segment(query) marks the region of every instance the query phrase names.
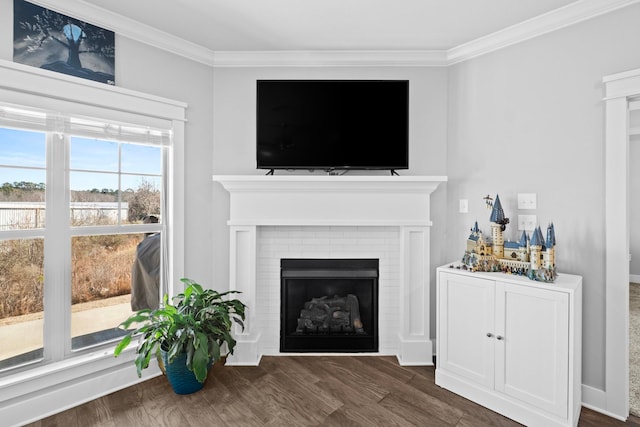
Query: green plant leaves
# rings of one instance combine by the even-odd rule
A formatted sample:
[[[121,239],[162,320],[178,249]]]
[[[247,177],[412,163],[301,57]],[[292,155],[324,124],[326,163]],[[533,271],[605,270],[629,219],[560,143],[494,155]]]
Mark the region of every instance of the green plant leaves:
[[[139,338],[135,363],[139,377],[143,369],[148,367],[152,354],[160,348],[167,352],[168,363],[172,363],[180,353],[187,353],[186,363],[188,368],[193,371],[198,381],[203,382],[206,378],[209,366],[222,357],[221,346],[226,343],[229,355],[233,353],[236,343],[230,332],[234,322],[244,329],[244,324],[246,305],[237,299],[228,299],[231,295],[241,293],[233,290],[220,293],[214,290],[207,289],[190,279],[184,278],[180,280],[185,284],[185,290],[174,297],[170,303],[168,295],[163,296],[163,306],[155,310],[140,310],[121,323],[120,327],[129,331],[114,349],[114,355],[118,356],[128,346],[135,335]],[[135,329],[128,329],[135,324]]]
[[[123,337],[114,350],[114,355],[117,357],[122,351],[125,348],[130,344],[132,338],[130,334],[128,334]]]

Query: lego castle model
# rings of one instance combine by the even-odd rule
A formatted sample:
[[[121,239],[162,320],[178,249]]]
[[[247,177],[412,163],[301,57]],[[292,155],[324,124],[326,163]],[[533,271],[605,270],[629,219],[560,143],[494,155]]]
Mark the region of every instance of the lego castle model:
[[[466,268],[472,271],[501,272],[524,275],[533,280],[548,282],[552,282],[556,279],[555,250],[556,243],[554,227],[551,223],[547,228],[546,241],[539,226],[532,233],[530,238],[524,230],[518,242],[504,241],[503,233],[510,220],[505,217],[499,196],[495,197],[490,218],[491,226],[491,239],[485,238],[476,221],[467,240],[467,247],[462,262]]]

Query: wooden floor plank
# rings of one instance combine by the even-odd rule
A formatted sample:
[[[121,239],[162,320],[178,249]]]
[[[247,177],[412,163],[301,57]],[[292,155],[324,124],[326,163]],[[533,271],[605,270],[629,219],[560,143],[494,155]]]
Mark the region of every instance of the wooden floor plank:
[[[441,416],[437,417],[428,409],[423,406],[418,406],[406,400],[401,396],[395,393],[391,393],[380,402],[380,406],[397,415],[405,420],[411,425],[430,427],[436,427],[455,426],[462,417],[463,413],[460,411],[454,416],[447,418]]]
[[[436,385],[431,377],[424,377],[417,375],[408,382],[412,386],[423,392],[425,395],[447,404],[462,411],[482,423],[495,426],[506,427],[518,426],[519,424],[458,395]]]
[[[280,361],[278,357],[263,357],[260,364],[264,369],[272,373],[276,371],[282,372],[290,375],[294,375],[300,378],[307,383],[315,383],[321,379],[322,373],[311,370],[307,367],[307,362],[315,358],[304,356],[299,356],[297,357],[286,357],[285,360]]]
[[[242,419],[245,426],[258,426],[262,424],[243,404],[242,400],[238,398],[238,395],[230,394],[226,395],[214,393],[214,389],[209,388],[193,394],[181,396],[182,399],[180,409],[184,418],[191,427],[211,426],[214,427],[225,427],[234,424],[228,424],[235,420]],[[185,424],[175,424],[181,427]]]
[[[210,399],[212,407],[219,413],[221,419],[228,425],[232,426],[242,421],[246,425],[265,425],[272,421],[278,409],[274,402],[255,387],[255,380],[265,377],[266,373],[256,374],[255,370],[239,369],[223,369],[214,373],[211,377],[213,390],[205,395]]]
[[[278,404],[280,414],[295,421],[293,425],[317,425],[323,421],[327,416],[341,405],[340,401],[334,405],[323,396],[317,396],[314,390],[309,388],[280,372],[275,372],[258,380],[256,386],[259,390],[272,399]]]
[[[331,376],[353,389],[357,390],[369,399],[378,401],[385,397],[389,392],[386,384],[373,382],[362,372],[357,371],[357,366],[352,357],[343,356],[339,357],[322,356],[309,360],[308,366],[316,372],[321,372],[327,376]]]
[[[389,411],[377,404],[368,404],[363,406],[351,405],[346,405],[341,408],[329,416],[326,420],[326,425],[341,425],[371,427],[407,427],[411,425],[404,419]]]
[[[372,381],[386,384],[391,393],[379,403],[391,411],[393,406],[387,406],[389,401],[404,408],[396,414],[414,419],[412,413],[428,413],[428,421],[419,424],[428,425],[454,425],[462,418],[463,412],[449,405],[445,402],[422,392],[407,383],[414,378],[415,374],[409,370],[392,364],[386,360],[368,357],[354,359],[366,366],[357,367],[369,376]],[[426,411],[422,410],[426,407],[430,408]]]
[[[410,367],[404,367],[398,366],[397,359],[391,355],[387,357],[361,357],[356,359],[364,364],[371,366],[374,369],[404,383],[406,383],[416,375]]]
[[[111,408],[104,398],[99,398],[77,407],[75,409],[77,419],[82,420],[91,420],[91,426],[112,427],[116,427],[115,422],[113,421]]]
[[[187,423],[181,411],[175,411],[174,404],[176,401],[176,397],[180,400],[184,400],[183,396],[175,396],[167,385],[163,378],[156,378],[148,387],[146,383],[136,385],[139,391],[140,399],[143,405],[146,414],[145,418],[150,425],[186,425]]]
[[[259,367],[233,367],[217,365],[212,369],[202,391],[188,395],[175,395],[164,377],[155,378],[27,425],[27,427],[77,426],[100,427],[141,426],[168,427],[188,427],[211,426],[215,427],[346,426],[390,426],[513,427],[521,425],[513,421],[435,385],[434,380],[434,367],[401,367],[394,357],[352,356],[284,356],[263,358]],[[614,427],[625,426],[640,427],[640,419],[634,416],[623,422],[583,407],[578,427]]]
[[[79,426],[76,413],[75,408],[54,415],[50,417],[46,418],[40,422],[34,423],[34,426],[43,427],[77,427]]]

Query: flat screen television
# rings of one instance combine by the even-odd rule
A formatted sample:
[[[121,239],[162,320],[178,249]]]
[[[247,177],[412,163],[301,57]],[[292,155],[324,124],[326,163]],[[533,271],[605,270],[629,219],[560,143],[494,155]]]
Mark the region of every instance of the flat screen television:
[[[257,168],[262,169],[308,169],[312,170],[357,169],[383,169],[392,170],[408,168],[409,82],[405,80],[257,80]]]

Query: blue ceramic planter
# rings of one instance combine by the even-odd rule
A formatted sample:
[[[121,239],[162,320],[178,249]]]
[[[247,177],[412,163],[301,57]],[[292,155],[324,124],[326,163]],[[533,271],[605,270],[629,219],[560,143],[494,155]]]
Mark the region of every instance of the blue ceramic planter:
[[[168,362],[168,352],[161,351],[167,378],[173,389],[176,394],[188,394],[193,393],[203,388],[204,384],[199,382],[196,378],[194,373],[187,368],[186,363],[187,354],[183,353],[177,356],[175,360],[170,365]]]

